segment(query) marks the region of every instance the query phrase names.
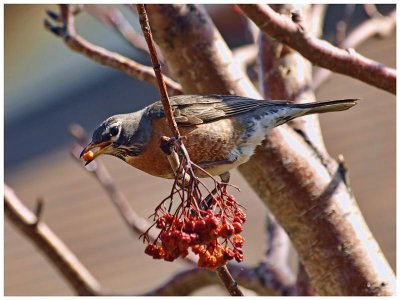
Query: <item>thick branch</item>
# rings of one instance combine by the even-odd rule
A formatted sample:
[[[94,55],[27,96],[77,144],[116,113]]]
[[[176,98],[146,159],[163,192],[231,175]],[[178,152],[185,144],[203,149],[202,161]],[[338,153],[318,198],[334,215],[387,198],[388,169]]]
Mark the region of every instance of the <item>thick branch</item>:
[[[53,264],[77,293],[79,295],[89,295],[93,296],[102,294],[100,285],[90,272],[86,269],[78,259],[68,248],[53,232],[46,224],[38,219],[18,198],[10,187],[4,184],[4,210],[5,214],[14,225],[28,238],[34,243],[37,247]]]
[[[74,25],[74,17],[72,14],[68,5],[61,5],[61,16],[57,16],[54,12],[48,14],[57,21],[62,21],[64,25],[60,26],[54,25],[47,20],[45,20],[45,27],[58,36],[62,37],[69,48],[77,52],[82,54],[98,63],[115,68],[132,77],[149,83],[156,86],[158,84],[152,68],[138,63],[119,54],[93,44],[83,38],[77,34]],[[182,93],[181,86],[173,80],[169,78],[165,78],[166,85],[170,94],[177,95]]]
[[[264,98],[269,99],[286,99],[295,103],[299,103],[315,101],[315,97],[312,87],[312,67],[311,63],[294,50],[263,33],[260,37],[259,42],[259,80],[261,85]],[[289,123],[305,140],[312,148],[317,156],[325,163],[329,161],[327,152],[323,141],[317,114],[295,119]],[[300,14],[306,17],[301,21],[306,28],[312,27],[312,15],[310,11],[311,5],[303,5]],[[289,12],[293,9],[292,5],[273,5],[281,12]]]
[[[307,143],[296,133],[287,126],[280,126],[270,133],[263,145],[248,163],[239,168],[242,173],[271,211],[290,237],[318,293],[322,295],[387,295],[393,293],[394,275],[367,227],[356,204],[346,188],[331,170],[327,170]],[[149,5],[148,10],[154,36],[173,72],[177,74],[186,93],[234,93],[245,96],[254,96],[254,89],[246,90],[233,79],[232,70],[226,67],[231,64],[231,55],[204,11],[195,5]],[[241,74],[242,81],[249,82],[245,75]],[[202,62],[197,65],[192,62]]]
[[[157,43],[162,50],[171,71],[182,85],[183,89],[186,94],[194,93],[199,94],[233,94],[240,90],[239,94],[246,94],[254,98],[260,98],[260,96],[246,75],[233,62],[231,52],[223,40],[220,34],[214,26],[208,26],[213,23],[203,8],[204,7],[193,5],[147,5],[147,9],[152,27],[153,34]],[[189,14],[193,16],[190,18],[185,18]],[[162,13],[164,17],[158,18]],[[204,63],[209,61],[213,63]],[[220,76],[224,74],[227,76]]]
[[[350,76],[394,94],[396,93],[396,71],[361,55],[353,51],[349,51],[338,48],[325,41],[321,40],[312,36],[303,30],[297,25],[287,18],[281,16],[267,5],[249,4],[243,4],[239,6],[246,14],[251,19],[259,26],[262,31],[281,42],[286,44],[300,53],[314,64],[331,70],[335,72]]]

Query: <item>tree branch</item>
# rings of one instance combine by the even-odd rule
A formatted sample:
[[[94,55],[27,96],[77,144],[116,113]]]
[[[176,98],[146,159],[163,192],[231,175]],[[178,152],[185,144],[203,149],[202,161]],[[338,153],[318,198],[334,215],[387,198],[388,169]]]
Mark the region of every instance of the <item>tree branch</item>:
[[[354,29],[349,34],[342,42],[338,47],[345,48],[356,48],[362,43],[368,39],[374,36],[382,37],[386,37],[392,33],[396,26],[396,9],[387,16],[379,15],[365,21]],[[316,89],[329,78],[332,73],[330,70],[321,68],[316,71],[313,80],[313,89]]]
[[[138,33],[124,16],[120,10],[114,7],[107,6],[96,4],[90,4],[84,6],[84,10],[96,18],[103,23],[113,28],[126,40],[135,48],[149,55],[147,44],[143,36]],[[163,61],[160,52],[160,60]]]
[[[178,140],[180,139],[180,135],[177,124],[174,118],[171,106],[169,101],[168,92],[167,92],[163,74],[161,70],[161,65],[158,59],[157,52],[153,39],[151,29],[144,4],[137,4],[137,9],[142,30],[149,49],[150,56],[157,81],[162,103],[168,124],[175,138]]]
[[[354,200],[335,174],[335,169],[327,170],[309,146],[301,137],[287,126],[281,126],[271,131],[263,146],[258,149],[250,161],[239,168],[246,179],[266,204],[290,237],[318,293],[322,295],[385,295],[392,294],[395,280],[393,273],[366,225]],[[208,17],[200,7],[195,5],[148,5],[149,20],[154,28],[153,33],[173,73],[177,74],[185,93],[235,93],[243,96],[254,97],[254,89],[246,90],[234,80],[237,71],[227,68],[231,63],[231,55]],[[248,82],[248,78],[241,72],[240,77],[244,82]],[[201,61],[197,68],[196,61]]]
[[[294,49],[314,64],[331,70],[335,72],[350,76],[394,94],[396,93],[396,71],[383,65],[354,52],[354,50],[344,50],[336,47],[325,41],[320,40],[310,35],[290,20],[281,16],[267,5],[249,4],[241,4],[240,7],[246,14],[251,19],[259,26],[261,30],[272,37]]]
[[[147,9],[150,21],[153,27],[153,35],[157,43],[162,51],[171,71],[182,85],[183,90],[187,94],[193,93],[200,94],[231,94],[240,89],[240,94],[246,94],[254,98],[260,98],[260,96],[246,75],[236,66],[232,60],[232,54],[214,25],[210,26],[212,22],[208,15],[202,7],[194,5],[147,5]],[[197,13],[197,17],[193,17],[188,20],[184,17],[191,13],[191,9]],[[170,14],[169,21],[164,17],[158,18],[162,14]],[[212,61],[212,63],[202,63],[206,61]],[[188,23],[181,23],[183,20]],[[226,74],[226,76],[221,76],[221,74]],[[166,32],[170,29],[170,33]]]
[[[160,286],[155,289],[145,293],[141,296],[187,296],[191,294],[197,290],[210,285],[215,284],[219,284],[218,279],[215,273],[208,270],[195,267],[191,269],[183,271],[175,275]]]
[[[119,190],[105,165],[99,160],[97,160],[94,167],[90,172],[97,180],[101,186],[106,192],[108,194],[109,198],[126,224],[132,232],[138,235],[143,235],[152,224],[145,218],[141,217],[133,210],[124,194]],[[70,151],[75,160],[80,163],[80,154],[84,147],[89,142],[83,128],[78,124],[73,124],[70,129],[70,133],[75,139],[77,143],[73,145]],[[197,264],[197,259],[193,253],[189,253],[185,258],[184,261],[189,262],[193,264]],[[158,236],[152,232],[149,232],[150,238],[154,241]]]
[[[61,26],[54,25],[47,20],[45,20],[45,27],[57,36],[63,38],[67,46],[71,49],[103,65],[109,66],[119,70],[129,76],[149,83],[153,85],[157,86],[157,81],[152,68],[138,63],[119,54],[93,44],[89,42],[77,34],[74,25],[74,16],[71,11],[69,5],[60,5],[60,15],[50,11],[49,16],[55,21],[61,21]],[[170,94],[177,95],[182,93],[181,86],[173,80],[169,78],[165,78],[166,85]]]
[[[37,218],[18,198],[10,187],[4,184],[4,210],[5,214],[9,219],[26,237],[30,239],[45,256],[49,259],[70,285],[74,289],[78,295],[96,296],[102,294],[100,285],[97,281],[66,245],[61,241],[45,223]]]

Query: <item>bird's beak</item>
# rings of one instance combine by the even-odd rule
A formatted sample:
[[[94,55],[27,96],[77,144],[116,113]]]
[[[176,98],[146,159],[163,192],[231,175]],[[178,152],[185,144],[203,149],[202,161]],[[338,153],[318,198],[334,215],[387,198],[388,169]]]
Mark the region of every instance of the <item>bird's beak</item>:
[[[107,141],[106,142],[102,142],[97,144],[92,142],[87,145],[82,151],[80,155],[80,159],[81,158],[85,161],[85,165],[89,164],[92,161],[97,157],[102,154],[106,152],[108,148],[112,143],[113,142]]]

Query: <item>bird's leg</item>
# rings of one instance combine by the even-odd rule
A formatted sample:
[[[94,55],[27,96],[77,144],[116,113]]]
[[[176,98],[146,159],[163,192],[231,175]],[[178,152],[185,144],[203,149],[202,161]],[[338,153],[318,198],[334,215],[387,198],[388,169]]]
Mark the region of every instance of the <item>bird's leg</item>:
[[[217,192],[218,191],[217,188],[214,188],[211,192],[202,202],[202,209],[206,209],[210,206],[213,199],[213,197]],[[230,175],[229,171],[226,172],[219,175],[220,178],[222,183],[226,186],[227,182],[228,184],[230,179]],[[204,206],[206,207],[203,207]]]

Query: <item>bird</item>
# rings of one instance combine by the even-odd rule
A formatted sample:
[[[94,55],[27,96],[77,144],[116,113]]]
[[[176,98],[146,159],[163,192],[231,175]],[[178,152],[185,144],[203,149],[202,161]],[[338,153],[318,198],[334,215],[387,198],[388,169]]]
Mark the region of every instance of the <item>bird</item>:
[[[296,104],[285,100],[261,100],[231,95],[180,95],[169,97],[172,111],[191,161],[201,167],[213,176],[229,176],[229,171],[248,161],[255,151],[256,147],[261,144],[270,130],[295,118],[311,114],[346,110],[354,106],[358,99],[344,99]],[[168,179],[175,179],[175,174],[166,156],[159,147],[160,137],[173,135],[166,119],[162,103],[158,101],[136,112],[116,115],[109,117],[94,130],[91,141],[81,152],[81,157],[88,164],[99,156],[104,154],[118,157],[130,165],[151,175]],[[198,177],[207,177],[205,173],[199,172]]]

